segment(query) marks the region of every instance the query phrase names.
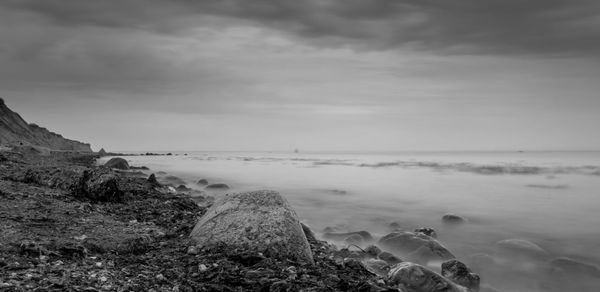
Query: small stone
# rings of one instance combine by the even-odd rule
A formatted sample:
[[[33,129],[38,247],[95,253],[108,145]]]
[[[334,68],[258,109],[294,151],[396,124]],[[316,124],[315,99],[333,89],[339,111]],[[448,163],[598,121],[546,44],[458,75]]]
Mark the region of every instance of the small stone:
[[[98,279],[102,282],[106,282],[108,279],[106,278],[108,277],[102,276]]]
[[[197,246],[189,246],[187,252],[187,254],[194,255],[195,255],[199,254],[199,250]]]
[[[162,274],[158,274],[157,276],[156,274],[156,279],[159,281],[164,281],[165,279],[164,275]]]
[[[103,263],[101,262],[96,262],[95,265],[96,267],[101,268],[103,265]]]
[[[200,264],[199,267],[198,266],[200,272],[206,272],[208,269],[206,265],[202,264]]]

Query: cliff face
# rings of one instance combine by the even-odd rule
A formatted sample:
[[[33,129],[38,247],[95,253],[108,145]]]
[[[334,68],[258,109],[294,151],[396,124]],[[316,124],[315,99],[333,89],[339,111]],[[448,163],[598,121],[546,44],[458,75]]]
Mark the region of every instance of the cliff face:
[[[0,97],[0,144],[17,145],[32,145],[44,147],[54,150],[60,150],[86,152],[92,152],[90,145],[76,141],[67,139],[58,134],[51,132],[47,129],[34,124],[29,124],[18,114],[9,109]]]

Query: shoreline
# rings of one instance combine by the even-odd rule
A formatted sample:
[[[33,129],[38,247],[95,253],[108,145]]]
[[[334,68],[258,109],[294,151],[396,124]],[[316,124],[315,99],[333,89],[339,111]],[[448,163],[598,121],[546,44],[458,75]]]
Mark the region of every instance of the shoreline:
[[[355,290],[376,291],[381,285],[376,277],[361,266],[348,266],[333,259],[334,250],[327,243],[309,238],[316,266],[304,266],[292,261],[258,258],[254,255],[241,256],[226,247],[189,251],[193,244],[188,237],[193,226],[206,209],[198,206],[186,195],[173,194],[162,187],[154,187],[144,178],[125,175],[95,165],[96,155],[51,156],[21,155],[3,152],[1,165],[3,172],[0,182],[0,216],[3,220],[0,244],[0,291],[27,291],[37,289],[48,291],[192,291],[240,291],[270,289],[281,287],[288,289]],[[83,171],[103,171],[115,177],[124,193],[123,202],[106,202],[74,197],[72,188]]]

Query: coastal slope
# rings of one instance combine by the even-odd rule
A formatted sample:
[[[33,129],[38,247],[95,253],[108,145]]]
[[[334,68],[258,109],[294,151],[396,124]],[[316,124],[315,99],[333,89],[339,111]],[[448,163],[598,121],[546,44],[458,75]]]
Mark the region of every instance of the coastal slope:
[[[21,145],[28,145],[44,147],[53,150],[87,152],[93,152],[89,144],[67,139],[62,136],[47,129],[34,124],[29,124],[17,113],[8,108],[2,98],[0,98],[0,145],[6,145],[10,146]]]

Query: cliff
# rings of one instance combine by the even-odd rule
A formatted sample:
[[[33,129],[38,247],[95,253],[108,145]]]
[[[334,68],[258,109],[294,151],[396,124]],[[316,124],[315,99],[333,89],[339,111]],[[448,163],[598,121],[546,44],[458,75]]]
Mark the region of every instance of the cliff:
[[[18,114],[7,107],[2,98],[0,98],[0,145],[30,145],[39,146],[55,150],[71,151],[88,152],[92,152],[90,145],[76,141],[67,139],[61,136],[35,124],[29,124]]]

